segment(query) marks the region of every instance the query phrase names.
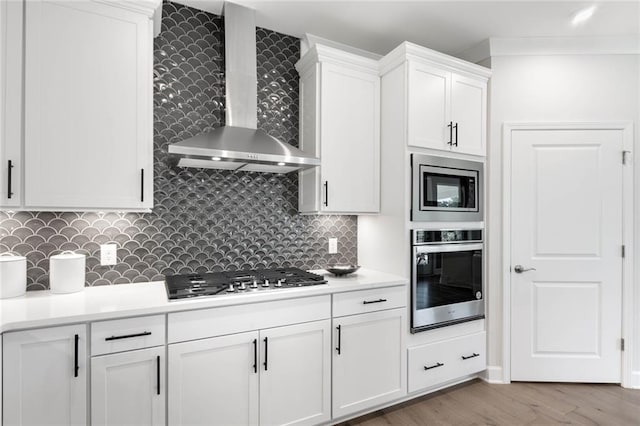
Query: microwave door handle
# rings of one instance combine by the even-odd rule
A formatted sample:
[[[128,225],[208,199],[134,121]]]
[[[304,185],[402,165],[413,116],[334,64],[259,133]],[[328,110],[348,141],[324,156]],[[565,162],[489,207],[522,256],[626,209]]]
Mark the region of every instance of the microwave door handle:
[[[449,244],[445,243],[443,244],[430,245],[420,246],[415,246],[414,249],[415,255],[423,253],[430,253],[453,252],[468,251],[479,250],[483,249],[483,243],[459,244],[453,243]]]

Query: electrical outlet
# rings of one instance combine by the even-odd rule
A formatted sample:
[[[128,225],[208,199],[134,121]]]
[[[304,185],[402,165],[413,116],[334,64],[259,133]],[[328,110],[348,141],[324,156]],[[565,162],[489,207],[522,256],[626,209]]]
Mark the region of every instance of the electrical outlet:
[[[100,251],[101,265],[104,266],[109,265],[113,265],[117,264],[117,244],[105,244],[100,246]]]
[[[336,238],[329,238],[328,241],[328,253],[331,254],[337,254],[338,252],[337,246],[338,242],[338,239]]]

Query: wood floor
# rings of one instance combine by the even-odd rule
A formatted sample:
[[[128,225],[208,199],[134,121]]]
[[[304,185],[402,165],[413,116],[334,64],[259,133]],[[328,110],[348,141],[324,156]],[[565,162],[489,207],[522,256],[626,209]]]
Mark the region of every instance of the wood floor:
[[[560,424],[621,426],[626,425],[640,426],[640,390],[624,389],[617,385],[599,384],[529,383],[514,383],[506,385],[492,385],[480,380],[476,380],[386,409],[346,422],[342,426],[374,426],[475,425],[556,425]]]

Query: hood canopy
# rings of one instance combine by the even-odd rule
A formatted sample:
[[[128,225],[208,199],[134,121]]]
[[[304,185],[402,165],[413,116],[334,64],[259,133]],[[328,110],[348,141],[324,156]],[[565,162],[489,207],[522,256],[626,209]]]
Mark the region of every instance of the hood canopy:
[[[225,38],[226,126],[193,137],[180,142],[169,145],[168,150],[180,167],[189,167],[281,173],[313,167],[320,165],[320,159],[269,135],[257,128],[257,82],[255,20],[255,10],[232,3],[224,2]]]

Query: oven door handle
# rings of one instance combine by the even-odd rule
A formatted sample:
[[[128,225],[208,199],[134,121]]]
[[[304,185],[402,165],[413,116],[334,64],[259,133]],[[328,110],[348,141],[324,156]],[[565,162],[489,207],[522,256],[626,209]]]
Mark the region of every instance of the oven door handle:
[[[444,243],[440,244],[429,245],[419,246],[414,246],[414,255],[417,255],[423,253],[457,252],[479,250],[483,250],[483,244],[481,243],[464,244],[450,243]]]

